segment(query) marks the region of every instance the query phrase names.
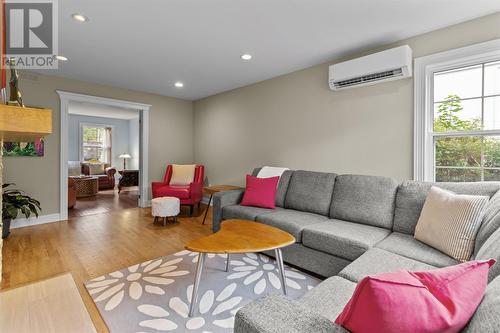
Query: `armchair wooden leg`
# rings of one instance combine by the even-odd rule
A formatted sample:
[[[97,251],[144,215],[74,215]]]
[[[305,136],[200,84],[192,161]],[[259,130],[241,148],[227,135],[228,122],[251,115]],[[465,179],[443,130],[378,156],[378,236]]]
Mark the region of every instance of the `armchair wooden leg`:
[[[194,205],[190,205],[190,216],[194,215],[193,214],[194,209]]]

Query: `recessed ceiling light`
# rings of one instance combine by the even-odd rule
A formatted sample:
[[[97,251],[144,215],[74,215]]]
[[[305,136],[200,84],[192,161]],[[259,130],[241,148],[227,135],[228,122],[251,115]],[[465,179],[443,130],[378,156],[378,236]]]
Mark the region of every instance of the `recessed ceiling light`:
[[[244,60],[250,60],[252,59],[252,55],[250,54],[243,54],[242,56],[241,54],[241,59]]]
[[[69,59],[66,57],[61,55],[57,55],[56,58],[57,60],[62,61],[66,61]]]
[[[174,83],[175,87],[180,88],[181,88],[185,85],[181,82],[179,81]]]
[[[89,19],[85,16],[84,15],[75,13],[76,14],[72,14],[72,18],[76,20],[76,21],[83,22],[87,22],[88,20]]]

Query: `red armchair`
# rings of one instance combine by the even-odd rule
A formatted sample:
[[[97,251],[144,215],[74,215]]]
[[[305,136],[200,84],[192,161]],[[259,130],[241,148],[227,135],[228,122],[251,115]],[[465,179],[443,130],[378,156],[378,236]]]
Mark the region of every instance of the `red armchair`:
[[[204,165],[196,165],[193,181],[191,184],[185,186],[173,185],[169,185],[172,174],[172,165],[168,165],[165,174],[163,182],[152,182],[152,198],[170,196],[179,198],[181,205],[190,205],[190,214],[192,215],[195,204],[199,208],[202,197],[202,193],[204,180]]]

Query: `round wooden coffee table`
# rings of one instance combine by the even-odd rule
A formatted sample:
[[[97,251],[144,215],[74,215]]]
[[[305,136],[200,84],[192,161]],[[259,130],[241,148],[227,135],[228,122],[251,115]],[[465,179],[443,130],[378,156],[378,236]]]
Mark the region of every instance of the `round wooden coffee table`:
[[[227,254],[225,271],[228,271],[229,257],[231,253],[242,253],[259,252],[271,250],[275,250],[276,260],[279,271],[283,292],[286,296],[286,289],[283,259],[281,249],[286,246],[295,243],[295,239],[291,234],[274,227],[252,221],[235,219],[233,220],[225,220],[221,226],[221,230],[211,235],[195,240],[188,242],[185,247],[188,251],[199,252],[196,272],[189,313],[189,317],[193,315],[195,306],[206,253]]]

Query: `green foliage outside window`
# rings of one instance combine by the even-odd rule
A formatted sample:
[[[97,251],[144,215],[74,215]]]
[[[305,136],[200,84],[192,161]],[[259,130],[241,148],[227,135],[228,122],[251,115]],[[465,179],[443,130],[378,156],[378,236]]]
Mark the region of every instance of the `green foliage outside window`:
[[[500,170],[484,169],[485,168],[495,168],[500,167],[500,137],[486,136],[444,136],[446,137],[436,137],[435,147],[436,181],[470,181],[493,180],[500,180]],[[461,119],[460,116],[462,110],[461,101],[458,95],[449,95],[445,100],[438,105],[434,121],[434,132],[452,132],[479,131],[482,129],[481,118],[466,119]]]

